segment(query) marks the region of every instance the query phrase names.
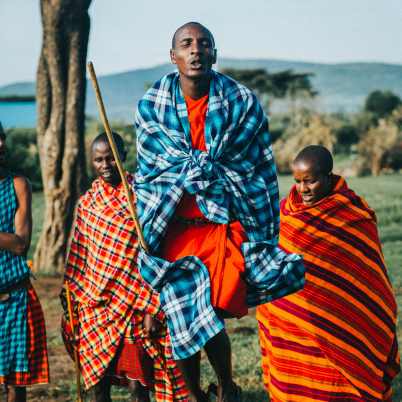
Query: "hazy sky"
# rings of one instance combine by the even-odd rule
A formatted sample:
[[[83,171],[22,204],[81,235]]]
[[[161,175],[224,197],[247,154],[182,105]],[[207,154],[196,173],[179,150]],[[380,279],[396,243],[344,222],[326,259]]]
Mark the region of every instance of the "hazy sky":
[[[89,59],[93,60],[98,74],[110,73],[150,66],[169,61],[168,54],[172,34],[178,26],[191,20],[196,20],[206,25],[215,35],[219,56],[242,58],[270,58],[322,62],[379,61],[402,64],[402,0],[201,0],[197,1],[185,0],[93,0],[90,10],[91,16],[91,30],[89,48]],[[0,0],[0,85],[34,79],[41,42],[41,27],[39,7],[39,0]]]

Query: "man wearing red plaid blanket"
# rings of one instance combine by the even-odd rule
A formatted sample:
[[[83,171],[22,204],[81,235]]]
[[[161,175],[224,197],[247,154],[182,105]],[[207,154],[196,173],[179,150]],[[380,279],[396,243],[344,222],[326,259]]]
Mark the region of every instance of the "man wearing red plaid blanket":
[[[132,400],[138,402],[149,402],[149,391],[154,390],[156,401],[187,401],[187,393],[180,373],[171,357],[170,343],[164,324],[164,315],[160,309],[158,296],[141,279],[136,264],[138,245],[134,223],[129,212],[127,200],[114,158],[105,133],[96,137],[92,144],[91,151],[92,166],[97,177],[90,188],[79,200],[73,234],[66,265],[65,280],[71,290],[77,323],[76,342],[78,350],[80,370],[84,380],[85,388],[93,388],[96,402],[110,401],[110,384],[127,385],[132,395]],[[125,161],[126,153],[122,137],[114,132],[114,138],[122,160]],[[132,176],[127,174],[128,182],[132,183]]]

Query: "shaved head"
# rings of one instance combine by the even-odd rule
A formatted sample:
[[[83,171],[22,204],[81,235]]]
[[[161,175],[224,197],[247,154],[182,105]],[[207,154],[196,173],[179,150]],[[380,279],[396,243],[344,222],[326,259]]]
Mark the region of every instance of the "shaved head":
[[[175,49],[176,47],[176,40],[179,33],[184,29],[190,26],[196,26],[203,30],[210,37],[214,48],[215,46],[215,41],[213,36],[211,32],[204,26],[200,23],[196,22],[189,22],[179,27],[175,32],[172,39],[172,43],[171,45],[172,49]]]
[[[113,137],[120,155],[125,155],[125,146],[123,138],[117,133],[116,132],[112,132]],[[91,150],[93,151],[99,143],[104,143],[108,145],[109,145],[109,141],[106,133],[104,132],[95,137],[96,138],[92,141]]]
[[[318,174],[328,175],[332,172],[333,166],[333,160],[332,156],[330,152],[326,147],[319,145],[310,145],[300,151],[294,160],[293,165],[304,163],[309,166]]]

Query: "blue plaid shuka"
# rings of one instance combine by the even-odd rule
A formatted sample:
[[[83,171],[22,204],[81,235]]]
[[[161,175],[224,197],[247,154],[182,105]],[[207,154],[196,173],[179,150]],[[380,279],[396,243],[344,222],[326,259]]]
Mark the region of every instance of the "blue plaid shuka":
[[[254,94],[246,88],[220,73],[212,72],[205,128],[206,153],[192,148],[190,130],[186,105],[179,83],[178,73],[166,75],[149,89],[139,103],[136,118],[138,162],[135,187],[138,214],[150,252],[146,254],[142,249],[139,255],[139,268],[144,279],[160,293],[161,303],[166,314],[175,359],[183,359],[197,352],[212,337],[222,330],[224,324],[216,315],[210,303],[210,287],[208,270],[198,258],[190,256],[171,263],[156,256],[169,222],[185,191],[195,196],[198,206],[205,217],[212,222],[227,223],[234,219],[239,220],[247,233],[248,241],[242,244],[248,288],[247,303],[251,306],[256,306],[294,292],[304,285],[304,268],[300,256],[286,253],[278,248],[279,215],[278,186],[267,121],[262,109]]]
[[[0,376],[6,376],[11,373],[16,372],[28,372],[27,341],[27,289],[18,289],[9,293],[9,298],[0,302]],[[17,256],[6,250],[0,250],[0,293],[11,287],[30,275],[30,271],[23,257]],[[0,232],[14,233],[14,219],[17,207],[16,197],[14,188],[13,177],[9,176],[0,182]]]

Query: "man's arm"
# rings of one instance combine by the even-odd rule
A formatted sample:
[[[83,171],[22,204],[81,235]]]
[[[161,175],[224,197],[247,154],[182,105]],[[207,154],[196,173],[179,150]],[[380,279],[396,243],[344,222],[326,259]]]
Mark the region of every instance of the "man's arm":
[[[32,200],[32,193],[30,184],[26,178],[19,176],[14,178],[14,185],[17,201],[17,209],[14,222],[15,228],[15,233],[10,233],[0,232],[0,249],[9,251],[16,255],[25,256],[30,246],[32,230],[32,210],[31,206]]]

